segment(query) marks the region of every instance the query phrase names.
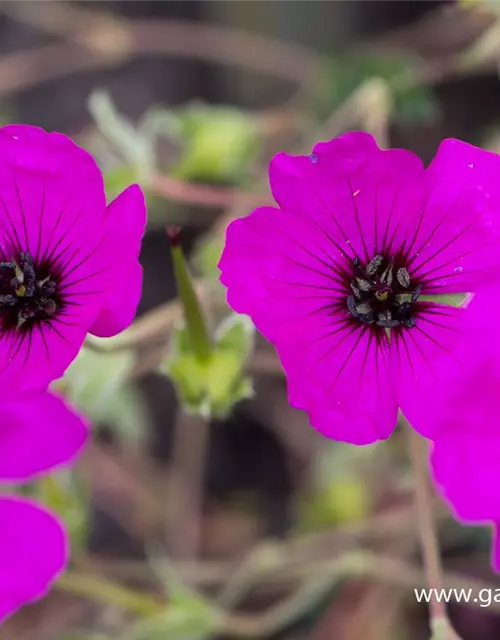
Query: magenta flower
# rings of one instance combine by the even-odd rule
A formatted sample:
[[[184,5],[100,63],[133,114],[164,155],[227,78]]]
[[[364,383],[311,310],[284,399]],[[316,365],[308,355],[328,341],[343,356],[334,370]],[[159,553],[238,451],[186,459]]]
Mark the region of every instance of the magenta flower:
[[[26,604],[44,596],[50,587],[67,565],[69,550],[65,532],[57,518],[28,500],[6,496],[0,499],[0,622]],[[88,436],[88,429],[85,423],[56,396],[47,393],[34,396],[24,402],[9,402],[0,404],[0,480],[10,483],[26,482],[55,467],[72,460],[81,449]]]
[[[496,289],[480,293],[471,301],[463,328],[463,335],[475,337],[463,339],[454,353],[457,365],[448,371],[449,383],[445,388],[445,392],[436,398],[427,417],[429,430],[433,439],[431,461],[431,468],[438,490],[451,507],[458,520],[468,524],[493,524],[494,534],[493,561],[494,568],[500,572],[500,499],[499,495],[500,479],[500,421],[498,403],[498,391],[500,387],[500,333],[498,329],[498,317],[500,290]],[[436,366],[442,365],[438,360]]]
[[[291,406],[308,411],[312,425],[330,438],[362,445],[387,438],[395,427],[399,407],[416,429],[431,435],[425,421],[434,397],[438,396],[456,362],[453,354],[457,342],[465,338],[462,326],[468,310],[430,301],[427,296],[478,292],[500,278],[500,249],[498,227],[500,204],[500,157],[456,140],[444,140],[427,170],[416,156],[404,150],[380,150],[372,137],[364,133],[351,133],[315,147],[312,156],[276,155],[270,166],[271,187],[279,208],[264,207],[229,224],[224,251],[219,265],[231,308],[252,317],[258,329],[275,345],[288,378],[288,393]]]
[[[107,207],[102,175],[91,156],[63,135],[28,126],[7,126],[0,129],[0,385],[3,398],[45,389],[52,380],[60,377],[78,352],[88,332],[101,336],[111,336],[126,328],[133,320],[141,293],[142,273],[138,256],[146,219],[144,197],[138,185],[130,186]]]

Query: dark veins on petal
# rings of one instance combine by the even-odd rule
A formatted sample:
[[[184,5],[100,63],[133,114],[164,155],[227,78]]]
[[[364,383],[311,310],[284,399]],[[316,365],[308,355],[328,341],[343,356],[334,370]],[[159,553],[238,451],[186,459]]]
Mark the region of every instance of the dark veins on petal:
[[[42,323],[54,317],[60,308],[62,302],[58,293],[58,284],[46,265],[35,265],[33,258],[29,252],[20,252],[16,260],[0,262],[0,320],[3,329],[25,330],[30,329],[33,325]]]
[[[379,253],[371,259],[367,264],[363,264],[359,258],[354,259],[352,265],[352,278],[349,282],[350,293],[347,297],[347,308],[353,318],[364,324],[389,329],[398,327],[411,328],[416,325],[416,313],[418,309],[416,302],[422,292],[422,285],[418,283],[412,284],[408,270],[399,260],[390,259]]]

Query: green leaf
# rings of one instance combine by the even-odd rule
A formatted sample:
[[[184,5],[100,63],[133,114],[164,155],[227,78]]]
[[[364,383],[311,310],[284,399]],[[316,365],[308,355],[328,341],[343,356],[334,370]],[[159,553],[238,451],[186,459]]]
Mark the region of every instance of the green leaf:
[[[181,247],[176,240],[172,242],[171,251],[177,288],[180,300],[183,308],[185,324],[182,336],[189,337],[189,345],[200,361],[204,361],[208,359],[212,351],[211,337],[208,328],[205,316],[194,287],[192,278]]]
[[[162,365],[162,369],[173,381],[186,411],[207,417],[222,417],[228,414],[235,403],[252,396],[253,391],[251,380],[244,375],[244,367],[254,345],[255,328],[248,317],[236,314],[232,314],[222,322],[216,331],[214,346],[208,358],[200,359],[195,351],[186,326],[179,327],[174,330],[172,338],[172,351]]]
[[[243,367],[246,360],[253,349],[255,337],[255,327],[252,321],[248,316],[232,313],[221,322],[215,333],[216,347],[220,350],[237,354]]]
[[[72,403],[89,417],[92,423],[108,424],[126,438],[138,440],[141,436],[145,413],[142,398],[127,380],[134,361],[134,355],[128,350],[106,351],[96,351],[86,346],[80,352],[68,369],[62,379],[54,383],[53,387],[60,390]]]
[[[303,504],[299,527],[301,531],[315,531],[327,528],[336,524],[344,524],[361,520],[369,515],[371,507],[371,499],[367,489],[360,478],[354,475],[346,475],[342,477],[333,478],[326,488],[317,492]]]
[[[221,621],[221,615],[215,606],[194,590],[185,585],[176,571],[164,557],[152,558],[151,565],[163,586],[165,594],[169,597],[168,605],[163,612],[139,624],[134,635],[134,640],[198,640],[211,637],[218,628]]]
[[[192,105],[180,114],[181,134],[183,141],[183,148],[181,156],[176,166],[172,170],[173,175],[184,180],[235,184],[240,183],[259,151],[260,139],[255,120],[237,109],[229,107],[217,107],[206,105]]]
[[[194,263],[198,271],[206,278],[213,280],[218,280],[220,273],[218,265],[224,246],[224,238],[222,234],[214,238],[212,237],[205,238],[198,243],[195,249]]]
[[[158,137],[162,137],[173,140],[180,140],[182,132],[182,124],[180,116],[171,109],[162,105],[151,105],[146,111],[140,119],[137,126],[138,131],[149,141],[154,142]]]
[[[414,56],[389,54],[383,54],[371,52],[335,56],[325,73],[326,77],[322,85],[322,109],[326,114],[343,104],[352,93],[365,81],[371,78],[378,77],[386,81],[391,89],[393,105],[392,114],[392,119],[400,124],[415,123],[425,123],[433,120],[438,114],[438,104],[431,89],[427,86],[416,84],[414,78],[414,72],[419,61]]]
[[[394,100],[393,115],[393,119],[396,123],[403,124],[409,124],[428,123],[436,120],[439,113],[439,106],[431,88],[429,86],[417,85],[409,86],[400,91],[396,88]]]
[[[138,181],[139,177],[135,168],[127,165],[120,165],[104,172],[104,179],[106,196],[109,203],[112,200],[131,184]]]
[[[84,550],[86,546],[88,531],[89,508],[90,502],[88,493],[82,477],[75,470],[64,470],[42,477],[31,485],[29,494],[60,516],[64,522],[68,531],[73,554]]]
[[[101,90],[96,90],[89,97],[87,105],[97,127],[104,137],[119,151],[121,156],[126,162],[142,179],[146,179],[156,170],[156,154],[154,141],[142,132],[127,118],[120,114],[107,91]]]

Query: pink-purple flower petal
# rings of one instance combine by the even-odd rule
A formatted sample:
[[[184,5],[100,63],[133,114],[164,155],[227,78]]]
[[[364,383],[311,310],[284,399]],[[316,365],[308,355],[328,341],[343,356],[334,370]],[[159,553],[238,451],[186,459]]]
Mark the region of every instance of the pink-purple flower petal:
[[[52,393],[42,393],[27,399],[0,403],[0,481],[10,482],[31,480],[36,476],[73,461],[88,440],[89,428],[85,420],[70,408],[63,399]]]
[[[52,585],[67,565],[69,552],[66,535],[59,521],[47,511],[26,500],[4,497],[0,501],[0,623],[23,606],[44,597]]]
[[[425,173],[425,200],[416,217],[411,218],[402,230],[407,240],[406,247],[408,254],[410,273],[421,280],[427,295],[474,292],[489,286],[494,276],[498,282],[499,250],[500,246],[499,223],[500,185],[498,179],[500,168],[500,156],[477,148],[461,141],[450,139],[442,142],[434,159]]]
[[[443,142],[432,165],[425,171],[418,157],[403,150],[380,150],[371,136],[357,132],[315,146],[312,156],[277,155],[270,165],[270,182],[279,209],[263,208],[229,224],[224,251],[219,265],[230,305],[237,311],[251,316],[260,331],[275,345],[288,377],[289,400],[295,407],[307,410],[312,423],[328,436],[360,444],[387,437],[396,423],[396,409],[398,405],[418,430],[427,435],[434,429],[425,419],[449,384],[450,372],[459,369],[474,339],[470,327],[464,331],[468,311],[423,300],[422,296],[456,293],[475,293],[500,282],[500,194],[496,176],[500,175],[500,157],[456,141]]]
[[[109,336],[124,329],[133,320],[140,296],[142,277],[137,258],[145,224],[145,204],[139,187],[132,186],[107,208],[102,174],[91,156],[61,133],[47,133],[37,127],[15,125],[0,128],[0,286],[0,400],[44,390],[50,381],[62,375],[79,350],[87,333],[93,328],[97,334]]]
[[[109,285],[104,293],[100,312],[89,332],[102,337],[113,336],[127,328],[133,322],[142,291],[142,268],[138,260],[142,238],[146,223],[146,207],[144,195],[138,185],[132,185],[120,194],[107,208],[104,232],[108,239],[106,250],[113,263],[107,276]],[[128,256],[125,261],[121,256]]]

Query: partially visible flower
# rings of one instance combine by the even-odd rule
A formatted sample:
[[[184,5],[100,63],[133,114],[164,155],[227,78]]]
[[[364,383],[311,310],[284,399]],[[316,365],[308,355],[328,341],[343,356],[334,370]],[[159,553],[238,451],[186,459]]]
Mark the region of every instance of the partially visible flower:
[[[68,563],[69,551],[67,536],[58,518],[27,499],[3,496],[0,500],[0,622],[26,604],[43,597]],[[79,416],[72,412],[60,398],[48,393],[35,396],[23,402],[0,403],[0,480],[9,484],[29,481],[50,470],[73,459],[81,449],[88,437],[88,428]]]
[[[494,524],[494,541],[493,564],[496,570],[500,572],[500,538],[498,534],[500,523],[500,419],[498,397],[500,386],[500,333],[498,329],[498,320],[500,309],[500,290],[494,289],[486,293],[477,294],[469,305],[465,331],[475,336],[475,341],[464,340],[456,351],[457,366],[448,372],[449,384],[444,392],[428,411],[428,427],[433,439],[431,458],[431,469],[438,490],[451,507],[456,517],[462,522],[479,525]]]
[[[225,248],[219,264],[231,308],[252,317],[258,329],[275,345],[287,375],[290,404],[309,413],[311,424],[328,437],[361,445],[387,438],[395,427],[399,407],[417,430],[433,437],[427,422],[431,403],[446,389],[450,372],[457,366],[454,350],[462,340],[471,346],[479,337],[462,329],[468,311],[428,299],[439,295],[477,293],[500,281],[500,157],[456,140],[444,140],[427,170],[416,156],[404,150],[380,150],[370,134],[351,133],[315,147],[312,156],[276,155],[270,166],[271,187],[279,208],[264,207],[228,225]],[[491,301],[483,309],[490,314]]]
[[[125,329],[133,320],[141,293],[142,273],[138,256],[146,219],[144,197],[138,185],[130,186],[107,207],[101,173],[91,156],[62,134],[46,132],[36,127],[15,125],[0,128],[0,397],[6,399],[45,389],[52,380],[60,377],[77,354],[88,332],[101,336],[111,336]]]

